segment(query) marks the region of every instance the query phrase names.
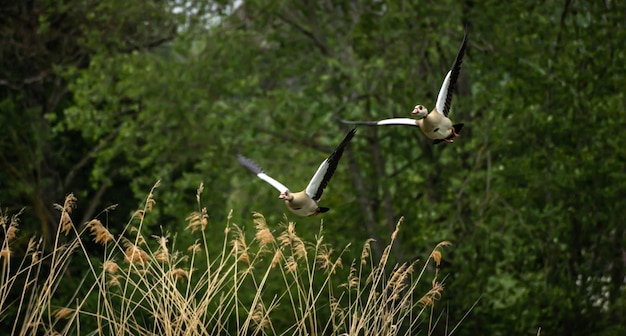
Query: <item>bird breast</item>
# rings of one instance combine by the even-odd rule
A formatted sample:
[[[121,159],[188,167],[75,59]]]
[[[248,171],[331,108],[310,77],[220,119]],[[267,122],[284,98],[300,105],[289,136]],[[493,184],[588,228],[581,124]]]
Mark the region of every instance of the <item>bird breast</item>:
[[[292,194],[292,200],[285,200],[285,203],[290,211],[295,214],[301,216],[310,216],[315,214],[318,208],[317,202],[311,198],[303,191],[296,193]]]
[[[425,135],[429,138],[434,140],[437,139],[444,139],[450,136],[452,129],[452,123],[450,119],[440,114],[435,110],[430,113],[424,118],[418,121],[418,125]]]

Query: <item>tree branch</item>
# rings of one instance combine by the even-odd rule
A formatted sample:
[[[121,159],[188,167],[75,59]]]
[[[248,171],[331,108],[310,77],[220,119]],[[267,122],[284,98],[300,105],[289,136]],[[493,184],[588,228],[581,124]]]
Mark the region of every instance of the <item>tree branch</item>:
[[[327,48],[313,33],[294,21],[281,14],[277,14],[278,18],[290,25],[310,39],[311,39],[315,46],[321,51],[324,56],[331,56]]]
[[[86,211],[85,211],[81,220],[79,223],[82,225],[92,218],[93,218],[96,208],[101,201],[103,195],[108,188],[108,183],[105,181],[101,183],[99,188],[95,194],[91,199]]]
[[[15,83],[10,80],[6,79],[0,79],[0,85],[6,86],[12,89],[17,90],[21,90],[25,85],[29,85],[41,81],[53,71],[50,69],[41,71],[39,74],[24,79],[19,82]]]

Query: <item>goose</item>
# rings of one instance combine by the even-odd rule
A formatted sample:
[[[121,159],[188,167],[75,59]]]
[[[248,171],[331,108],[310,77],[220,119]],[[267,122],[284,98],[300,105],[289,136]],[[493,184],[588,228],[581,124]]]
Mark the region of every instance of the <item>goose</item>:
[[[434,144],[443,142],[452,143],[454,137],[458,137],[460,132],[463,127],[464,123],[454,124],[448,117],[454,89],[460,72],[463,57],[465,52],[468,35],[466,31],[463,40],[451,69],[447,74],[443,82],[438,95],[435,108],[429,113],[427,108],[422,105],[416,105],[411,113],[417,118],[394,118],[377,121],[351,121],[339,119],[346,124],[375,126],[400,125],[417,126],[428,138],[432,139]]]
[[[284,200],[287,207],[294,214],[305,217],[327,212],[330,208],[318,206],[318,203],[336,168],[345,148],[356,132],[355,128],[348,132],[343,140],[331,154],[322,162],[304,190],[293,193],[285,185],[266,174],[261,166],[240,154],[237,154],[237,159],[240,164],[258,177],[271,185],[280,192],[279,198]]]

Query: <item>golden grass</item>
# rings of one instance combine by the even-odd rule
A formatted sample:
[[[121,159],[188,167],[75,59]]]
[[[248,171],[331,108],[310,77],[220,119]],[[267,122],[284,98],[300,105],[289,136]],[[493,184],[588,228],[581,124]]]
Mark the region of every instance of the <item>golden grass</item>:
[[[369,239],[363,244],[359,258],[346,264],[342,259],[347,248],[339,250],[325,243],[321,227],[314,241],[305,241],[297,234],[295,224],[285,219],[279,231],[272,231],[261,213],[253,213],[254,234],[250,240],[243,228],[233,223],[229,215],[219,253],[213,254],[206,232],[209,223],[207,211],[201,205],[202,184],[197,191],[198,210],[187,217],[187,229],[197,240],[189,246],[176,247],[174,238],[164,235],[146,237],[141,234],[144,220],[156,204],[153,193],[158,184],[151,190],[143,208],[136,211],[122,233],[114,236],[100,220],[94,219],[78,227],[72,222],[71,213],[78,200],[70,193],[62,206],[58,205],[60,216],[54,247],[51,251],[44,251],[41,240],[31,239],[27,252],[16,266],[11,259],[11,244],[18,233],[19,213],[10,217],[0,212],[0,224],[4,231],[4,238],[0,252],[0,318],[10,309],[18,312],[11,333],[16,334],[168,335],[326,335],[412,335],[419,332],[426,312],[439,299],[444,288],[435,270],[427,289],[418,289],[431,263],[438,267],[442,257],[441,249],[450,243],[440,242],[425,261],[390,265],[389,260],[401,220],[378,262],[372,259]],[[57,294],[69,262],[82,257],[88,266],[88,273],[80,283],[73,297],[65,304],[58,304]],[[90,239],[103,247],[104,253],[99,257],[88,252],[82,239]],[[20,299],[9,303],[9,294],[19,288],[17,284],[24,284]]]

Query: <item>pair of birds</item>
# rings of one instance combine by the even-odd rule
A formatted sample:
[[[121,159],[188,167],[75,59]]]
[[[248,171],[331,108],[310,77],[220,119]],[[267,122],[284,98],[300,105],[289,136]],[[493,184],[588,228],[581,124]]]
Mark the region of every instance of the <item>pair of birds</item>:
[[[376,121],[352,121],[340,120],[346,124],[351,124],[373,126],[397,125],[416,126],[429,138],[436,144],[443,142],[453,143],[453,138],[458,136],[464,124],[453,124],[448,117],[454,88],[459,75],[467,41],[467,33],[465,33],[463,40],[451,69],[446,75],[438,95],[435,108],[430,112],[422,105],[417,105],[412,112],[418,119],[404,118],[395,118]],[[285,185],[266,174],[264,170],[255,162],[237,153],[238,162],[258,177],[271,185],[280,192],[279,198],[284,200],[286,205],[290,211],[299,216],[311,216],[329,211],[328,207],[320,207],[318,203],[336,168],[347,145],[356,133],[356,129],[352,129],[346,135],[342,141],[329,156],[322,162],[304,190],[293,194]]]

